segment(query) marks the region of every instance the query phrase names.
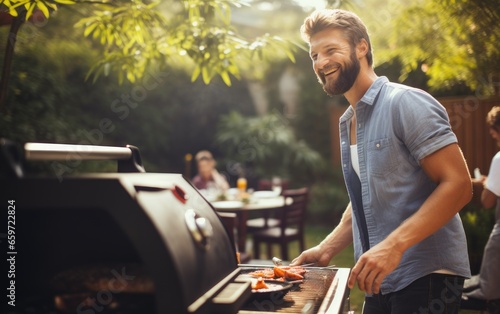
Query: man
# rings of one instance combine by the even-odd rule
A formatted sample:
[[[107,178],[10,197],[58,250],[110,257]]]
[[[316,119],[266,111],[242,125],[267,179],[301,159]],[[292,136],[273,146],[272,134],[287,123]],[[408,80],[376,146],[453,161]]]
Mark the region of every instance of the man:
[[[477,282],[477,288],[463,295],[468,299],[477,299],[489,301],[495,300],[498,304],[500,300],[500,219],[500,152],[497,152],[491,163],[488,177],[483,177],[473,180],[473,184],[484,185],[481,195],[481,203],[486,208],[491,208],[496,204],[495,219],[495,224],[485,247],[479,275],[470,282]],[[486,121],[492,137],[500,148],[500,107],[493,107],[488,113]]]
[[[350,201],[338,226],[319,245],[305,251],[293,261],[292,265],[315,262],[319,266],[327,265],[336,254],[353,242],[356,262],[352,269],[348,284],[351,289],[356,282],[366,295],[363,313],[457,313],[464,279],[470,275],[465,235],[458,213],[472,198],[472,187],[469,172],[449,123],[445,109],[430,95],[420,90],[388,82],[387,78],[377,76],[372,66],[373,61],[370,40],[363,22],[353,13],[342,10],[319,10],[306,18],[300,30],[304,39],[309,45],[313,68],[326,93],[330,95],[344,95],[351,105],[340,119],[342,166]]]

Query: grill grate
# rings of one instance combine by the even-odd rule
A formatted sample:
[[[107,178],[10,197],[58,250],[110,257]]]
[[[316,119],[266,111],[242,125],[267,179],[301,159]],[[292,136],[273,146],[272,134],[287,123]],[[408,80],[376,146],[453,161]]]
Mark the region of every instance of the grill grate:
[[[269,300],[251,300],[243,306],[239,314],[244,314],[254,312],[285,313],[293,314],[294,313],[301,313],[304,308],[312,303],[313,307],[312,313],[317,313],[331,285],[336,273],[336,269],[317,269],[309,268],[305,276],[303,283],[297,284],[281,299],[270,297]],[[248,273],[262,268],[242,268],[242,274]]]

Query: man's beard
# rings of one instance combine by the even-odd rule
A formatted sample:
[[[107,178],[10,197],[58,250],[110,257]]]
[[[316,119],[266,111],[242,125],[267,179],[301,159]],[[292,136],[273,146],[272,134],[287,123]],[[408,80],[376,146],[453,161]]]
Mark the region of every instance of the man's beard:
[[[320,76],[318,75],[319,80],[322,85],[324,90],[329,96],[338,95],[342,95],[351,89],[360,71],[360,63],[356,56],[356,55],[353,51],[350,56],[350,62],[345,65],[345,68],[340,67],[338,71],[338,79],[327,82],[323,74]]]

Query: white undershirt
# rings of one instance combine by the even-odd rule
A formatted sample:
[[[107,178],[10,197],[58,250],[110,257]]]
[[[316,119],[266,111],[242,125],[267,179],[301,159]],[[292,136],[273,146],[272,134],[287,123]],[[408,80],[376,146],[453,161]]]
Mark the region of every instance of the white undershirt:
[[[350,145],[351,159],[352,166],[356,174],[360,177],[359,164],[358,154],[357,150],[357,146],[355,143],[354,145]]]

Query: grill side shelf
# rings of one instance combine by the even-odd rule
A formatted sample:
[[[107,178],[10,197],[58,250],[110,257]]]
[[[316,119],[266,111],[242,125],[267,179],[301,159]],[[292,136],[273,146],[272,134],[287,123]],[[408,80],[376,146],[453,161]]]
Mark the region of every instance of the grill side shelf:
[[[346,313],[349,309],[349,304],[345,304],[348,302],[349,290],[347,284],[350,272],[350,268],[339,268],[327,294],[323,303],[318,312],[318,313],[323,314],[331,314]]]

